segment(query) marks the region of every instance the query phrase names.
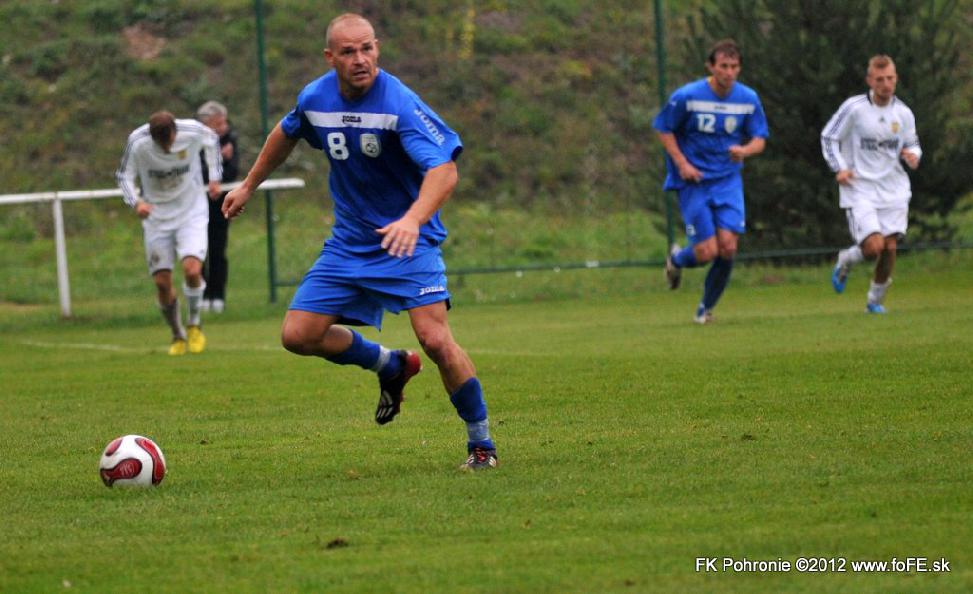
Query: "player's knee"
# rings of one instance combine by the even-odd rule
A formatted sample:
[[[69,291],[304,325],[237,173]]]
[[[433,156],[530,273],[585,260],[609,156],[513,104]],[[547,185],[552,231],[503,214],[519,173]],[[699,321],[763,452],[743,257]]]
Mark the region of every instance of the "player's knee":
[[[424,352],[438,365],[445,364],[449,360],[452,349],[455,345],[448,332],[442,329],[436,329],[429,331],[424,331],[418,334],[417,338]]]
[[[861,250],[864,257],[869,260],[872,260],[878,257],[885,247],[885,241],[879,235],[871,235],[861,244]]]
[[[721,259],[728,260],[732,260],[735,256],[737,252],[736,244],[732,246],[721,246],[719,250],[719,255]]]
[[[281,344],[289,352],[301,355],[308,354],[308,341],[306,335],[298,329],[290,325],[286,325],[282,328],[281,335]]]
[[[202,269],[202,263],[198,260],[194,258],[186,258],[183,262],[183,273],[187,280],[201,277]]]
[[[704,263],[712,261],[716,256],[718,252],[716,245],[707,243],[708,244],[700,244],[694,248],[694,254],[698,263]]]

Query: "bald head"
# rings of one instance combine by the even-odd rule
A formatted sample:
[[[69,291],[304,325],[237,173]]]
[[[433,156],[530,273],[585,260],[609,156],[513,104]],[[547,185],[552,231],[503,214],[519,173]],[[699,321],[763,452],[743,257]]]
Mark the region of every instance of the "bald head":
[[[350,101],[359,98],[368,92],[378,75],[379,44],[372,26],[366,19],[357,14],[347,13],[337,17],[329,24],[327,36],[327,45],[324,51],[325,58],[334,70],[338,79],[340,94]]]
[[[326,47],[333,48],[333,43],[336,32],[345,28],[350,27],[367,28],[371,33],[371,37],[374,37],[374,29],[369,21],[359,14],[353,13],[344,13],[334,18],[329,24],[326,33]]]

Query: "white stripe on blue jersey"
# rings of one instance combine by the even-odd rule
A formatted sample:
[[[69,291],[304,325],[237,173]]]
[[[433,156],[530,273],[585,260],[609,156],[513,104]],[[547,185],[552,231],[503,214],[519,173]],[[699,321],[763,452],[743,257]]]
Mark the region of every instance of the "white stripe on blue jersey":
[[[736,115],[745,115],[754,113],[756,107],[754,104],[736,103],[725,103],[713,101],[697,100],[690,100],[686,102],[686,110],[692,112],[712,112]]]
[[[394,114],[345,112],[325,112],[308,110],[304,112],[310,123],[318,127],[335,128],[348,127],[397,131],[399,116]]]

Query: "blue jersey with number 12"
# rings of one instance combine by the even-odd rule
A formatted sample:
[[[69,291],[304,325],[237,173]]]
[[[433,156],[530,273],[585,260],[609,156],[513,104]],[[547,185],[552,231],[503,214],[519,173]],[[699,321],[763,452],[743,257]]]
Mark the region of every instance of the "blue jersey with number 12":
[[[680,149],[692,165],[703,173],[703,182],[715,180],[738,173],[743,163],[731,161],[728,150],[730,146],[744,144],[754,137],[768,138],[769,132],[766,117],[757,93],[742,83],[735,82],[726,98],[716,95],[705,78],[688,84],[675,91],[666,105],[655,118],[653,125],[657,131],[674,134]],[[687,185],[670,156],[666,154],[667,175],[664,186],[665,190],[677,190]]]
[[[374,231],[402,217],[418,196],[419,188],[427,171],[457,158],[462,149],[461,139],[418,96],[395,77],[380,69],[372,86],[364,96],[354,101],[346,100],[339,92],[337,76],[333,70],[306,86],[298,97],[296,107],[280,121],[283,132],[290,138],[301,138],[327,155],[330,163],[329,188],[334,204],[335,219],[329,244],[347,251],[362,254],[380,251],[381,236]],[[438,246],[447,235],[437,212],[421,229],[417,250]]]

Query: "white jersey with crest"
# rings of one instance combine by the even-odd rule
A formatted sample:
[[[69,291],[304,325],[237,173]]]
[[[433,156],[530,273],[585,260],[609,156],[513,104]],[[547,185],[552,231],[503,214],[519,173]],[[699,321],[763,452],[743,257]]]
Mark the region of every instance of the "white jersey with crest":
[[[850,97],[843,103],[824,128],[821,135],[821,144],[824,157],[832,171],[851,170],[853,174],[850,184],[839,184],[840,207],[847,208],[868,204],[877,208],[907,205],[911,197],[911,183],[901,161],[901,151],[905,149],[920,157],[922,153],[917,134],[914,114],[905,103],[893,96],[888,104],[881,106],[874,104],[870,93]]]
[[[180,224],[186,217],[199,212],[200,206],[208,214],[205,189],[202,182],[201,165],[199,155],[202,149],[208,169],[209,179],[221,180],[222,170],[218,136],[204,124],[192,119],[175,119],[176,133],[172,147],[167,153],[151,138],[148,124],[142,125],[129,135],[126,147],[116,178],[122,191],[125,203],[134,208],[138,198],[154,206],[146,222],[167,226]],[[141,185],[141,196],[136,189],[136,177]]]

